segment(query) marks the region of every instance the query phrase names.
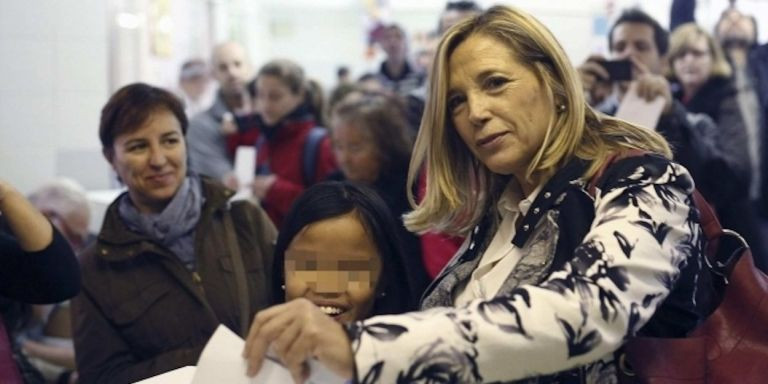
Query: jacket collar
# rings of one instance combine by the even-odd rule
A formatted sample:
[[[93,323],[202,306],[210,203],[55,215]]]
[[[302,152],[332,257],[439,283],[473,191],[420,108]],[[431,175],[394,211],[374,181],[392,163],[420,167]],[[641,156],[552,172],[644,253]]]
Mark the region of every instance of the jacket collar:
[[[146,251],[155,250],[159,247],[149,236],[130,230],[119,216],[118,205],[118,198],[108,207],[96,246],[97,256],[110,262],[128,260]],[[201,214],[201,221],[205,217],[209,217],[215,212],[227,207],[229,199],[234,195],[233,191],[205,177],[201,177],[203,194],[205,201]]]
[[[582,177],[586,170],[589,164],[587,161],[577,158],[573,158],[548,181],[541,190],[531,205],[527,213],[523,218],[518,231],[512,241],[515,246],[522,247],[528,239],[541,218],[549,210],[560,200],[559,197],[571,186],[573,182]]]

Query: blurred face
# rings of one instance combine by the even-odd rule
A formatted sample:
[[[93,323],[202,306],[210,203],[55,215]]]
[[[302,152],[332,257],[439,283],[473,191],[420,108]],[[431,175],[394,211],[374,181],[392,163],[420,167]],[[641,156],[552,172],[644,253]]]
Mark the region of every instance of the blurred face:
[[[332,138],[334,153],[337,161],[347,180],[370,184],[374,183],[378,178],[381,164],[380,157],[375,144],[367,131],[350,122],[340,119],[334,118],[332,126]]]
[[[256,109],[266,123],[270,125],[274,125],[299,106],[302,102],[304,97],[303,93],[294,94],[288,86],[278,77],[266,75],[258,76],[257,83]]]
[[[535,154],[542,145],[549,120],[554,114],[553,106],[547,99],[540,82],[534,73],[517,60],[511,49],[494,38],[483,35],[474,34],[460,44],[449,58],[449,91],[447,97],[449,115],[459,135],[472,153],[494,173],[508,175],[513,174],[522,183],[526,171]]]
[[[654,32],[652,27],[644,23],[628,22],[623,22],[614,28],[612,38],[612,45],[610,49],[613,59],[626,59],[633,58],[648,68],[652,74],[661,74],[662,70],[662,58],[659,53],[654,40]]]
[[[216,48],[213,58],[213,76],[218,82],[222,92],[232,94],[241,92],[250,76],[250,69],[245,52],[240,45],[232,43],[227,43]]]
[[[116,173],[127,187],[131,200],[141,213],[160,213],[178,190],[186,175],[186,146],[179,121],[171,112],[163,109],[153,113],[137,130],[117,136],[108,159]]]
[[[705,36],[700,36],[692,40],[689,45],[673,58],[672,63],[675,75],[684,89],[697,89],[707,81],[710,76],[712,65],[712,57],[710,53],[708,44]]]
[[[206,91],[208,87],[209,83],[209,78],[206,76],[195,76],[181,81],[180,85],[183,90],[187,96],[194,100],[198,100]]]
[[[718,35],[721,41],[726,41],[730,40],[741,41],[750,44],[754,42],[756,33],[754,24],[750,19],[750,18],[736,11],[732,11],[716,26]]]
[[[451,9],[443,12],[440,18],[440,25],[441,29],[440,33],[444,32],[454,25],[466,18],[471,17],[479,13],[479,12],[471,10],[465,10]]]
[[[366,231],[355,211],[347,214],[313,223],[301,230],[292,241],[285,254],[285,296],[286,301],[301,297],[306,298],[316,304],[322,311],[340,322],[349,322],[366,318],[370,315],[381,268],[380,259],[374,241]]]
[[[394,28],[387,28],[382,34],[380,41],[381,46],[389,58],[390,57],[394,57],[398,58],[405,57],[406,50],[405,37],[400,29]]]

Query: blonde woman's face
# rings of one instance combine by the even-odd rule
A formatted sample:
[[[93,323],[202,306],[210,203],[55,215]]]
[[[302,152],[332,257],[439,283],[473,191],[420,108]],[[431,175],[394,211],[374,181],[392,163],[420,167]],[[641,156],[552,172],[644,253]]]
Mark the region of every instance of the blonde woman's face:
[[[705,36],[700,36],[695,39],[676,56],[673,59],[672,63],[675,75],[684,88],[697,88],[702,85],[709,79],[712,67],[712,56]]]
[[[494,38],[476,33],[460,43],[448,59],[449,68],[447,101],[448,115],[462,140],[475,157],[494,173],[515,176],[519,181],[524,179],[524,175],[536,153],[542,146],[548,125],[555,110],[545,94],[541,83],[534,73],[517,60],[510,48]]]

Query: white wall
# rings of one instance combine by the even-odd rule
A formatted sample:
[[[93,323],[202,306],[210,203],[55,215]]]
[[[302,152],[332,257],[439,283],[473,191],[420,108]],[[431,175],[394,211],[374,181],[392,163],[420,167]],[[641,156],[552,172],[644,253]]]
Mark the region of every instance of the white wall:
[[[104,163],[98,155],[97,131],[99,110],[107,95],[107,48],[106,3],[102,0],[28,0],[24,1],[0,1],[0,51],[2,55],[0,62],[0,177],[16,185],[20,190],[27,192],[55,176],[60,168],[84,162],[81,155],[72,153],[90,152],[94,159],[84,161]],[[106,171],[103,178],[91,178],[90,171],[82,170],[84,180],[108,184]]]

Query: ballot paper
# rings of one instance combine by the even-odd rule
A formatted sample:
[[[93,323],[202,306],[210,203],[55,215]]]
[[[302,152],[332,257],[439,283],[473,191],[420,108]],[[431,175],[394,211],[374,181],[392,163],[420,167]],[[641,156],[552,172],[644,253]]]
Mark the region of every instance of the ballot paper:
[[[193,366],[186,366],[151,378],[134,383],[135,384],[190,384],[197,369]]]
[[[185,367],[136,383],[137,384],[217,384],[221,383],[240,384],[293,383],[292,379],[288,370],[276,358],[269,356],[265,359],[258,374],[253,379],[246,376],[247,365],[241,354],[245,344],[244,340],[224,326],[220,325],[204,348],[196,367]],[[317,361],[312,360],[309,364],[310,368],[310,376],[307,383],[314,384],[342,384],[346,381],[331,372]]]
[[[649,102],[643,99],[638,96],[635,82],[632,82],[623,99],[615,115],[615,117],[625,120],[632,123],[655,131],[659,119],[663,110],[664,104],[664,98],[659,96]]]
[[[234,169],[234,173],[237,180],[239,188],[235,196],[233,196],[233,200],[246,200],[252,198],[252,194],[251,185],[254,179],[256,166],[257,152],[254,146],[238,146],[235,154]]]

